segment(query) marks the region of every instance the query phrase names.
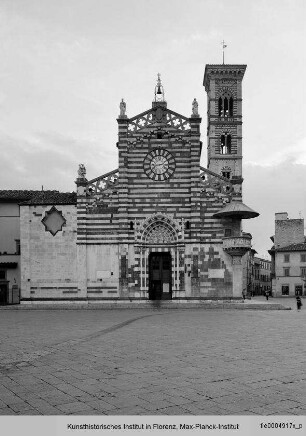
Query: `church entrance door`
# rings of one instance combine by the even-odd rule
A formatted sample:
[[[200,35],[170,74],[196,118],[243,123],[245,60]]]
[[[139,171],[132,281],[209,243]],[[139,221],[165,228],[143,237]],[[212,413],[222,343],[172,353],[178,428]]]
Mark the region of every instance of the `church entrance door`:
[[[157,253],[154,252],[149,254],[149,300],[158,300],[171,299],[172,295],[171,282],[171,256],[169,252],[165,252]]]

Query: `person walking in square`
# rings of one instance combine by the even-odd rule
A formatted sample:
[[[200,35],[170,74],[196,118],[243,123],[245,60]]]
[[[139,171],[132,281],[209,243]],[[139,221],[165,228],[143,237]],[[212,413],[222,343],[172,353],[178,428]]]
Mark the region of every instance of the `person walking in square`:
[[[300,310],[302,305],[302,303],[301,299],[299,295],[297,295],[296,298],[297,306],[297,310]]]
[[[269,292],[267,289],[265,292],[266,300],[270,299],[269,298]]]

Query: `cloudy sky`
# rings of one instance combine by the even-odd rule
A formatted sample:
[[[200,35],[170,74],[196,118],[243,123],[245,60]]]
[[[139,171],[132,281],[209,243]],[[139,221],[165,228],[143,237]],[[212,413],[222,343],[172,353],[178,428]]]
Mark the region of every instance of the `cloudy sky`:
[[[202,118],[202,140],[206,146],[206,96],[202,84],[205,64],[222,63],[221,42],[224,38],[227,44],[225,62],[248,64],[243,87],[243,106],[244,202],[262,214],[259,218],[244,222],[244,230],[253,233],[253,246],[262,256],[271,245],[270,237],[274,232],[274,212],[287,211],[291,218],[306,217],[306,202],[305,63],[305,23],[306,9],[304,0],[188,0],[26,0],[0,0],[0,50],[1,62],[0,109],[1,189],[55,189],[73,192],[78,164],[85,163],[89,180],[117,167],[117,119],[121,97],[127,102],[127,114],[131,117],[151,107],[157,72],[161,73],[169,108],[190,117],[192,99],[197,97]],[[205,146],[201,164],[206,165]]]

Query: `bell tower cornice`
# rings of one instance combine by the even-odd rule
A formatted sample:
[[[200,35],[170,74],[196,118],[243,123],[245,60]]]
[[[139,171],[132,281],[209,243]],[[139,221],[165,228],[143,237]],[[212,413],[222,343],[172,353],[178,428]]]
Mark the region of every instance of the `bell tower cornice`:
[[[247,65],[243,64],[209,64],[211,65],[206,65],[204,74],[203,85],[207,93],[209,90],[209,85],[212,79],[229,79],[242,80],[244,76]]]

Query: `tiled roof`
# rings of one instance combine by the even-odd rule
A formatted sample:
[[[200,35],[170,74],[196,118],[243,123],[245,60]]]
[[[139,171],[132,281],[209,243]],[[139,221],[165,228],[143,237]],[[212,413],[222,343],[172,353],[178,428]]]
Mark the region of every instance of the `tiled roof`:
[[[29,199],[36,193],[41,191],[33,190],[0,190],[0,200],[17,201],[24,201]]]
[[[271,252],[275,252],[275,245],[273,245],[270,250],[267,251],[271,254]]]
[[[75,192],[70,193],[68,192],[65,193],[56,191],[39,191],[32,196],[28,201],[21,203],[23,205],[33,205],[56,204],[77,204],[77,196]]]
[[[292,244],[284,247],[278,248],[276,248],[277,253],[278,252],[296,251],[306,251],[306,243],[301,243],[297,244]]]
[[[35,205],[42,204],[76,204],[77,201],[75,192],[69,193],[65,193],[54,190],[39,191],[35,190],[0,190],[0,202],[6,201],[9,202],[15,201],[21,204]]]

